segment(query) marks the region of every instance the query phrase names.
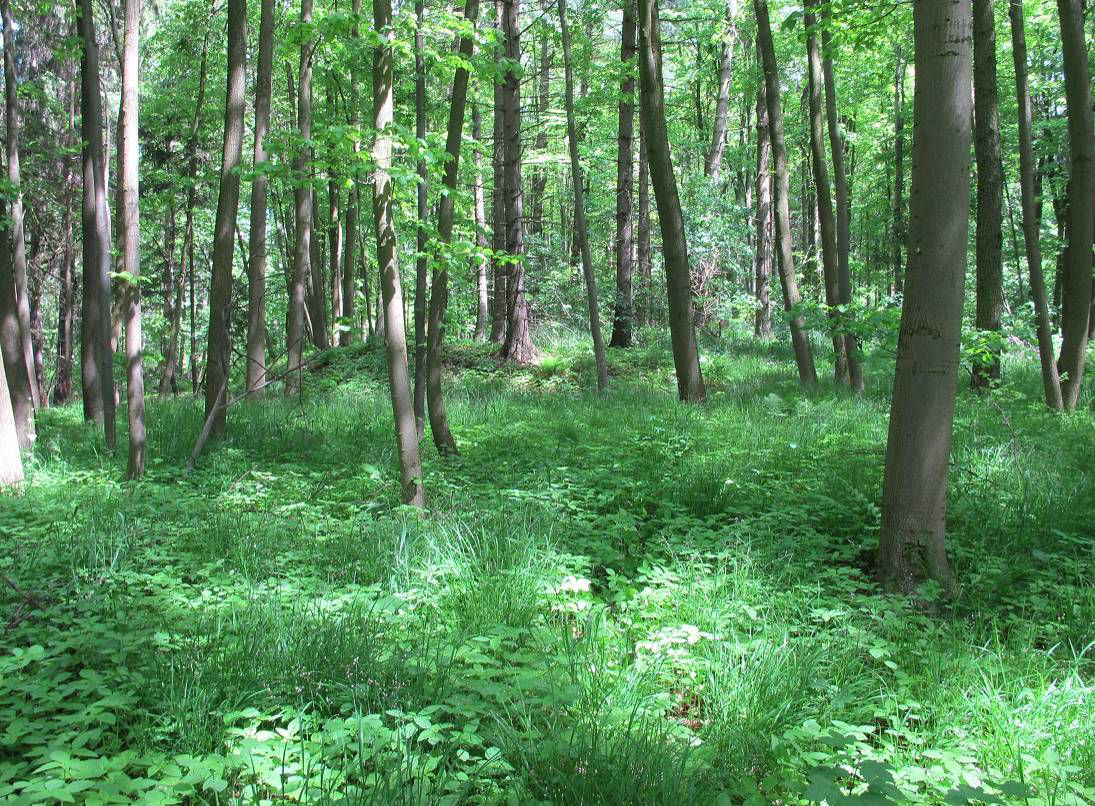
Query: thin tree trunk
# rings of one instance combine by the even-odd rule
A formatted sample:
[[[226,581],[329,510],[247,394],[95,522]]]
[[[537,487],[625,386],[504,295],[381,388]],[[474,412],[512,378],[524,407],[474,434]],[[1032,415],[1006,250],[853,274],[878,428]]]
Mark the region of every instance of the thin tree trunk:
[[[826,102],[826,115],[835,184],[836,228],[839,304],[844,308],[842,317],[850,317],[852,298],[850,264],[850,195],[845,164],[845,146],[839,123],[837,97],[832,57],[832,44],[828,26],[822,29],[823,56],[822,63]],[[859,394],[865,389],[857,337],[854,333],[844,328],[844,342],[850,383],[854,393]]]
[[[505,149],[504,154],[504,169],[506,228],[506,250],[510,262],[507,269],[507,330],[501,353],[503,358],[522,364],[538,361],[539,353],[531,340],[525,286],[524,222],[521,161],[522,155],[520,88],[520,72],[515,65],[519,65],[521,56],[518,0],[502,0],[502,25],[506,57],[511,61],[505,74],[502,94]]]
[[[415,166],[418,179],[416,190],[417,214],[417,248],[415,266],[414,324],[415,334],[413,405],[417,432],[420,440],[424,432],[426,396],[427,332],[427,237],[426,230],[428,215],[428,172],[425,158],[421,157]],[[415,115],[416,137],[421,144],[426,138],[425,77],[423,30],[424,26],[424,0],[415,0],[416,25],[414,38],[415,56]]]
[[[573,71],[570,40],[566,14],[566,0],[557,0],[562,44],[564,54],[565,96],[572,183],[574,188],[574,204],[576,236],[580,247],[582,267],[587,293],[587,299],[596,368],[598,392],[602,393],[607,389],[608,378],[598,306],[596,286],[588,238],[588,232],[584,204],[582,175],[580,163],[578,137],[575,120],[573,95],[574,91]]]
[[[275,4],[273,0],[261,0],[258,60],[255,83],[255,121],[253,163],[256,174],[251,186],[250,219],[247,272],[248,278],[248,313],[246,391],[256,392],[266,385],[266,365],[265,348],[266,336],[265,307],[267,252],[267,211],[268,181],[265,164],[267,160],[265,138],[269,129],[272,91],[272,72]]]
[[[900,43],[895,43],[894,122],[895,176],[893,202],[893,236],[892,240],[893,284],[895,293],[901,293],[903,288],[903,252],[907,244],[904,220],[904,123],[903,117],[905,64],[903,61]]]
[[[1063,410],[1062,392],[1055,359],[1050,317],[1043,273],[1039,234],[1040,220],[1039,209],[1042,201],[1035,187],[1032,133],[1032,108],[1030,96],[1022,0],[1011,0],[1009,6],[1018,113],[1020,176],[1022,203],[1024,241],[1026,250],[1031,297],[1034,304],[1040,362],[1046,405],[1057,412]]]
[[[198,156],[198,138],[207,82],[209,32],[208,27],[203,43],[199,69],[199,82],[194,114],[187,146],[188,156],[188,183],[183,252],[183,257],[186,262],[189,291],[190,354],[189,358],[192,394],[196,395],[198,387],[198,370],[196,316],[196,284],[194,214],[196,203]]]
[[[643,325],[649,327],[653,320],[650,196],[650,178],[649,163],[646,153],[646,130],[640,117],[638,188],[638,210],[636,256],[643,291],[642,320]]]
[[[305,334],[305,322],[312,271],[311,264],[312,205],[310,149],[302,145],[294,158],[295,242],[293,272],[289,296],[289,317],[287,333],[288,369],[297,371],[287,373],[285,381],[285,395],[293,395],[299,390]],[[314,42],[306,38],[300,46],[297,100],[297,129],[302,142],[307,143],[311,138],[311,83]],[[302,26],[309,26],[312,18],[312,0],[301,0],[300,22]]]
[[[129,440],[126,479],[140,479],[144,474],[146,437],[144,386],[142,354],[142,334],[140,280],[139,177],[138,168],[138,85],[141,0],[124,0],[125,27],[122,72],[122,124],[118,144],[121,156],[122,218],[120,225],[125,276],[124,294],[126,303],[125,324]]]
[[[754,0],[757,19],[757,45],[762,63],[766,89],[765,98],[769,121],[769,135],[773,152],[775,173],[773,185],[776,232],[775,244],[785,308],[790,314],[802,300],[798,289],[793,256],[789,199],[790,194],[788,160],[784,141],[779,81],[766,0]],[[802,315],[790,316],[790,329],[794,353],[800,381],[807,386],[813,385],[817,380],[811,346]]]
[[[317,192],[313,184],[310,191],[311,202],[310,233],[309,239],[310,247],[310,267],[308,293],[309,306],[308,311],[313,345],[320,350],[326,349],[330,343],[328,337],[328,323],[326,305],[326,282],[321,242],[318,236],[316,212],[319,208]],[[309,159],[309,176],[315,169],[314,159]],[[314,158],[314,153],[309,149],[310,156]]]
[[[240,192],[239,166],[241,161],[245,99],[247,31],[246,0],[228,0],[228,67],[222,160],[213,246],[206,377],[205,382],[205,416],[212,419],[212,436],[221,438],[226,432],[226,407],[222,405],[220,390],[228,385],[230,361],[230,324],[234,239]]]
[[[12,244],[12,258],[16,292],[16,308],[19,322],[21,348],[29,379],[35,377],[31,327],[25,228],[20,166],[19,141],[21,124],[14,56],[14,43],[13,22],[9,0],[0,0],[0,13],[3,19],[5,91],[5,103],[7,170],[12,198],[10,209]],[[40,407],[42,403],[36,383],[31,383],[30,388],[34,408]]]
[[[9,395],[19,447],[25,450],[33,445],[35,438],[35,427],[31,380],[24,358],[16,304],[16,289],[11,250],[9,229],[6,224],[7,212],[5,201],[0,197],[0,351],[6,371],[6,377],[11,379],[10,384],[4,383]],[[101,388],[96,384],[93,388],[97,391]],[[97,371],[97,364],[93,364],[92,369]]]
[[[390,173],[392,158],[392,142],[390,130],[393,119],[393,38],[390,0],[373,0],[375,31],[381,42],[374,50],[373,91],[375,140],[372,153],[375,166],[373,204],[378,264],[380,268],[385,314],[385,341],[398,455],[401,468],[401,488],[404,503],[421,508],[425,505],[421,463],[408,374],[405,324],[392,205],[393,188]]]
[[[974,144],[977,170],[976,217],[976,304],[975,323],[978,330],[999,333],[1003,306],[1002,245],[1002,200],[1003,188],[999,125],[994,0],[973,0],[974,34],[974,70],[973,74],[975,139]],[[998,350],[992,349],[990,358],[975,361],[972,370],[972,386],[976,389],[985,389],[1000,378],[1000,359]]]
[[[757,93],[756,109],[757,121],[756,194],[756,208],[755,227],[756,233],[754,271],[755,275],[755,293],[757,304],[754,322],[755,337],[768,339],[772,337],[771,303],[772,247],[773,241],[772,178],[769,164],[771,151],[769,127],[764,84],[762,80]]]
[[[102,424],[108,449],[113,450],[115,443],[115,408],[112,361],[110,346],[110,243],[103,135],[103,119],[99,80],[98,51],[91,0],[81,0],[79,20],[83,51],[81,70],[81,123],[84,146],[82,155],[84,188],[82,213],[83,283],[81,358],[85,418]]]
[[[64,241],[58,302],[58,329],[56,377],[52,402],[59,405],[67,403],[71,396],[73,352],[75,289],[75,247],[73,229],[74,205],[74,175],[71,157],[65,156],[65,211],[63,227]],[[71,150],[75,146],[75,88],[73,79],[68,80],[68,127],[65,141]]]
[[[175,262],[176,220],[174,204],[170,200],[166,206],[164,234],[165,261],[165,284],[166,314],[169,325],[169,330],[158,394],[162,397],[169,393],[178,394],[177,373],[179,340],[184,299],[184,260],[177,267]]]
[[[682,213],[673,169],[668,136],[661,68],[659,24],[657,0],[639,0],[639,61],[641,112],[643,131],[646,136],[646,149],[659,217],[666,274],[671,338],[679,397],[683,401],[703,403],[706,399],[706,391],[701,371],[693,321],[689,264]]]
[[[492,191],[492,258],[491,262],[492,284],[492,321],[490,342],[502,344],[505,340],[507,325],[507,270],[501,258],[506,248],[505,176],[504,99],[502,82],[495,80],[493,87],[493,107],[492,160],[493,184]],[[495,0],[497,24],[501,32],[503,13],[503,0]],[[496,64],[500,63],[496,55]]]
[[[355,329],[356,309],[355,251],[357,235],[357,221],[360,202],[359,184],[357,174],[360,146],[360,81],[357,69],[357,59],[353,58],[350,67],[350,102],[351,106],[350,125],[355,135],[352,146],[354,157],[352,163],[354,172],[347,202],[344,253],[342,272],[343,289],[342,294],[343,314],[349,324],[339,329],[339,342],[340,346],[348,346],[352,343]],[[355,54],[360,45],[360,26],[361,0],[353,0],[352,46]]]
[[[634,129],[635,111],[634,107],[635,79],[632,63],[636,54],[635,0],[625,0],[622,21],[621,60],[626,72],[621,82],[618,121],[616,199],[616,297],[610,346],[626,348],[631,346],[634,321],[634,299],[632,258],[634,249],[633,229]]]
[[[968,227],[972,17],[970,0],[923,0],[914,7],[915,88],[908,269],[900,327],[883,488],[879,575],[886,587],[912,594],[925,578],[937,581],[947,592],[953,591],[953,576],[945,550],[945,523],[949,462],[957,382]]]
[[[5,363],[0,360],[0,489],[20,485],[24,479],[24,474],[20,452],[20,442],[12,407],[12,400],[6,377]]]
[[[816,0],[806,0],[806,12],[804,22],[807,32],[806,43],[807,47],[811,161],[817,202],[817,219],[820,235],[825,298],[835,356],[835,377],[838,382],[847,382],[847,359],[843,335],[839,327],[837,306],[840,302],[840,290],[835,217],[828,175],[822,105],[823,75],[821,60],[815,29],[817,20],[811,9],[816,6]]]
[[[1095,233],[1095,146],[1090,75],[1088,71],[1082,0],[1057,0],[1060,21],[1070,148],[1070,164],[1067,239],[1063,269],[1063,304],[1061,318],[1062,343],[1058,365],[1062,380],[1062,397],[1065,409],[1069,412],[1076,407],[1080,393],[1087,346],[1092,295],[1092,246]]]
[[[475,184],[474,189],[474,214],[475,236],[478,253],[473,259],[476,287],[476,321],[474,335],[475,341],[486,341],[489,333],[489,307],[488,284],[489,261],[485,255],[489,246],[486,235],[486,220],[485,195],[481,162],[481,120],[478,104],[472,104],[472,135],[476,145],[473,155]]]
[[[335,165],[329,165],[328,170],[328,225],[327,229],[328,261],[330,275],[332,343],[338,341],[334,338],[339,328],[338,321],[343,315],[341,261],[343,248],[342,207],[338,171]],[[335,107],[333,95],[328,87],[327,102],[329,113],[333,118],[335,111]]]
[[[726,139],[727,118],[729,107],[734,47],[737,34],[736,30],[737,0],[728,0],[727,9],[728,27],[719,69],[719,81],[711,145],[705,160],[705,175],[717,182],[719,178]]]
[[[533,145],[534,155],[539,156],[545,154],[548,146],[547,127],[547,114],[550,102],[550,75],[552,55],[549,45],[549,36],[543,34],[540,38],[539,66],[537,77],[538,90],[536,112],[536,123],[537,135]],[[537,236],[542,236],[544,231],[544,200],[548,177],[546,166],[537,163],[534,168],[532,192],[532,215],[529,224],[530,231]],[[540,12],[545,15],[550,12],[550,3],[546,0],[540,0]]]

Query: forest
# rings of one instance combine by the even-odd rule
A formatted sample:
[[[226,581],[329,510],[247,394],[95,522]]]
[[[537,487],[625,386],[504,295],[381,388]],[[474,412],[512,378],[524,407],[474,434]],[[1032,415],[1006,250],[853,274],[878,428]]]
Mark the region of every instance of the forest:
[[[16,803],[313,804],[746,804],[1095,804],[1095,395],[1084,381],[1095,329],[1094,8],[1081,0],[370,0],[0,0],[4,81],[0,256],[0,801]]]

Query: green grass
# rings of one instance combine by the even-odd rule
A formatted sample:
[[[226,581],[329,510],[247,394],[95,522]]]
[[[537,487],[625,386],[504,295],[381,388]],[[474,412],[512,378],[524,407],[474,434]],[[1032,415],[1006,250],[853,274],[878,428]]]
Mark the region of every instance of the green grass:
[[[199,406],[188,399],[150,403],[148,478],[130,486],[75,407],[42,412],[26,493],[0,497],[0,568],[35,600],[0,591],[0,799],[90,802],[531,803],[582,804],[989,802],[1056,804],[1095,802],[1095,418],[1090,395],[1074,417],[1053,416],[1039,403],[1037,369],[1018,356],[1006,364],[1006,386],[986,399],[960,394],[951,477],[949,544],[960,586],[956,599],[927,606],[881,595],[873,582],[889,380],[885,355],[868,362],[868,394],[855,401],[827,380],[809,394],[798,387],[786,346],[732,338],[703,350],[710,404],[679,406],[665,343],[609,351],[611,389],[605,399],[593,395],[594,369],[587,342],[559,332],[542,336],[543,364],[526,370],[497,364],[487,346],[453,344],[446,400],[461,456],[442,461],[424,439],[428,517],[397,506],[399,492],[382,353],[361,347],[332,351],[295,401],[275,396],[231,409],[228,442],[210,445],[191,476],[182,471],[201,423]]]

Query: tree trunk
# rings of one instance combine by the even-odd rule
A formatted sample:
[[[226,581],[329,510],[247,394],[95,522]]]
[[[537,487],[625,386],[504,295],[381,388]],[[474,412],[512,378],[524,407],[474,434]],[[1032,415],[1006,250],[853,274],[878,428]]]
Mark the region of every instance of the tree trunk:
[[[228,393],[221,389],[229,384],[230,351],[230,324],[234,239],[240,192],[239,166],[241,161],[245,99],[247,31],[246,0],[228,0],[228,67],[222,160],[213,246],[206,377],[205,382],[205,417],[212,420],[211,435],[221,438],[226,432],[226,407],[222,403]]]
[[[626,348],[631,346],[634,317],[634,301],[632,257],[633,253],[633,224],[634,106],[635,78],[632,65],[636,52],[635,0],[624,0],[621,49],[621,61],[625,67],[625,76],[621,83],[618,123],[616,200],[616,297],[610,346]]]
[[[926,577],[940,583],[947,592],[953,591],[953,577],[944,546],[949,461],[958,371],[968,228],[972,17],[970,0],[923,0],[914,7],[915,87],[908,266],[898,345],[884,479],[879,574],[886,587],[911,594]]]
[[[659,24],[657,0],[639,0],[639,45],[640,103],[643,132],[646,136],[646,151],[659,217],[666,274],[671,338],[679,397],[682,401],[705,402],[706,396],[693,323],[690,272],[683,220],[670,151],[661,70]]]
[[[1095,233],[1095,132],[1093,126],[1091,83],[1088,68],[1081,0],[1057,0],[1061,31],[1070,150],[1070,164],[1067,245],[1064,255],[1063,278],[1063,304],[1061,318],[1062,343],[1058,365],[1062,380],[1062,396],[1065,409],[1069,412],[1076,407],[1081,387],[1088,337],[1088,327],[1092,297],[1092,246]]]
[[[992,0],[973,0],[974,34],[974,145],[977,175],[976,212],[976,306],[975,323],[978,330],[999,333],[1003,306],[1002,245],[1002,166],[1000,149],[994,4]],[[998,349],[993,349],[985,361],[976,360],[972,369],[972,386],[976,389],[985,389],[1000,378],[1000,358]]]
[[[67,403],[71,396],[73,353],[75,282],[75,247],[73,229],[74,203],[74,178],[71,157],[65,156],[65,210],[63,228],[64,241],[58,302],[58,324],[57,363],[53,402],[59,405]],[[75,147],[75,88],[73,79],[68,80],[68,127],[65,141],[71,150]]]
[[[719,81],[711,145],[705,160],[705,175],[717,182],[720,174],[722,157],[724,153],[732,74],[733,54],[736,37],[737,0],[728,0],[727,10],[728,28],[719,69]]]
[[[495,80],[493,87],[494,104],[492,140],[493,144],[492,159],[493,180],[492,197],[492,256],[491,265],[493,289],[492,294],[492,321],[490,341],[501,344],[505,341],[508,317],[507,310],[507,269],[501,258],[506,248],[505,171],[505,149],[504,94],[502,81]],[[497,22],[500,32],[502,28],[503,0],[495,0]]]
[[[772,335],[771,306],[772,247],[773,241],[772,178],[769,164],[771,151],[767,109],[765,95],[765,87],[762,80],[757,93],[756,109],[757,123],[756,192],[756,205],[755,228],[756,233],[754,266],[757,307],[754,320],[754,332],[756,337],[769,340]]]
[[[294,395],[300,389],[302,359],[305,336],[305,322],[312,271],[312,198],[310,149],[305,145],[298,150],[294,159],[295,245],[292,280],[290,285],[287,339],[288,372],[285,381],[285,395]],[[306,38],[300,46],[297,100],[297,127],[302,143],[307,143],[311,138],[311,85],[314,42]],[[301,0],[300,18],[302,26],[310,26],[312,18],[312,0]]]
[[[506,334],[501,353],[503,358],[522,364],[534,363],[540,355],[530,339],[529,315],[525,291],[524,221],[521,161],[521,131],[520,72],[515,65],[519,65],[521,57],[518,0],[502,0],[502,23],[505,57],[511,61],[505,75],[502,89],[504,141],[504,176],[506,221],[507,283],[507,321]]]
[[[360,46],[360,27],[358,22],[361,11],[361,0],[353,0],[353,12],[354,20],[351,33],[354,57],[350,66],[350,125],[355,135],[352,146],[354,171],[347,201],[344,254],[342,270],[343,289],[342,294],[343,314],[349,325],[339,330],[339,345],[348,346],[352,343],[355,329],[356,309],[355,251],[357,235],[357,221],[360,199],[357,171],[360,147],[360,81],[357,69],[356,51]]]
[[[326,301],[326,282],[321,243],[317,231],[316,211],[319,207],[317,190],[313,184],[310,189],[310,230],[309,241],[310,247],[308,299],[309,303],[308,312],[313,345],[318,349],[323,350],[329,346]],[[310,159],[308,165],[309,177],[315,169],[314,159]],[[315,154],[309,149],[310,158]]]
[[[138,89],[140,18],[141,0],[124,0],[125,33],[124,38],[124,58],[122,66],[122,125],[118,145],[121,156],[122,216],[120,227],[125,278],[123,289],[126,303],[125,326],[129,440],[126,479],[140,479],[144,474],[146,438],[144,386],[142,354],[142,334],[140,280],[139,177],[138,164]]]
[[[184,270],[185,260],[176,265],[175,261],[176,221],[174,203],[170,200],[166,206],[164,233],[165,265],[165,312],[169,329],[160,381],[157,392],[162,397],[169,393],[178,394],[177,375],[179,340],[184,299]]]
[[[845,161],[845,146],[839,123],[837,98],[832,57],[832,44],[829,30],[826,26],[822,32],[823,53],[822,64],[826,102],[826,115],[835,182],[838,297],[839,304],[843,307],[842,317],[851,317],[850,307],[852,300],[850,264],[850,196]],[[859,394],[865,389],[857,336],[844,328],[844,343],[850,384],[854,393]]]
[[[815,31],[817,19],[811,11],[816,5],[816,0],[806,0],[806,13],[803,21],[807,31],[806,43],[807,47],[811,161],[816,195],[826,305],[835,357],[835,377],[838,383],[847,381],[847,360],[843,335],[840,329],[837,306],[840,302],[840,290],[835,217],[828,175],[822,105],[823,77],[820,52]]]
[[[84,145],[82,155],[84,189],[82,209],[83,285],[81,352],[84,418],[103,424],[107,447],[112,451],[115,444],[115,403],[113,389],[112,355],[110,349],[110,241],[102,125],[103,120],[99,78],[98,51],[91,0],[81,0],[79,20],[83,51],[81,67],[81,126]]]
[[[203,43],[199,72],[199,83],[194,115],[187,147],[188,153],[188,188],[183,253],[187,268],[189,299],[190,353],[189,360],[192,392],[196,397],[198,389],[198,365],[196,315],[197,308],[196,291],[196,283],[194,213],[196,202],[198,156],[197,150],[202,108],[204,102],[207,80],[209,30],[208,28]]]
[[[414,307],[414,323],[415,335],[413,403],[417,433],[420,440],[424,432],[426,395],[427,331],[427,239],[426,230],[428,215],[428,172],[425,158],[421,156],[416,165],[418,181],[416,187],[417,217],[417,241]],[[415,54],[415,115],[416,137],[421,144],[426,136],[425,75],[423,31],[424,23],[424,0],[415,0],[416,25],[414,38]]]
[[[19,140],[21,123],[18,98],[17,77],[15,69],[13,22],[9,0],[0,0],[0,12],[3,24],[5,90],[5,103],[7,170],[12,198],[10,206],[13,269],[16,289],[16,307],[20,330],[20,345],[29,378],[34,379],[35,375],[31,331],[31,319],[28,286],[27,260],[19,149]],[[38,384],[31,382],[30,387],[34,409],[41,406]]]
[[[20,485],[25,479],[21,460],[19,435],[13,413],[12,402],[5,371],[5,362],[0,361],[0,489]]]
[[[246,390],[251,393],[262,389],[266,382],[266,364],[265,349],[266,335],[265,312],[267,237],[266,230],[268,182],[265,164],[267,160],[265,138],[269,130],[272,92],[272,71],[275,5],[274,0],[261,0],[261,9],[255,89],[255,123],[253,161],[256,174],[251,187],[250,219],[247,272],[248,280],[248,314]]]
[[[392,206],[393,187],[390,174],[392,159],[392,142],[390,130],[393,119],[393,59],[390,0],[373,0],[375,32],[381,43],[374,49],[373,91],[375,140],[372,153],[375,166],[373,205],[378,264],[380,268],[384,307],[386,354],[387,359],[398,455],[401,468],[401,488],[404,503],[421,508],[425,505],[421,463],[408,374],[405,325]]]
[[[342,206],[337,166],[328,165],[328,216],[327,229],[328,263],[330,276],[331,308],[331,344],[337,343],[337,334],[339,330],[339,320],[343,315],[341,261],[343,249]],[[335,117],[335,104],[333,94],[328,86],[327,95],[327,105],[331,118]]]
[[[545,34],[540,37],[539,67],[537,77],[538,90],[536,112],[536,124],[537,134],[533,147],[535,157],[546,154],[548,145],[547,126],[547,117],[550,101],[550,75],[552,55],[549,45],[549,36]],[[542,236],[544,232],[544,200],[548,176],[546,166],[537,163],[534,167],[532,194],[532,214],[529,226],[530,231],[537,236]],[[550,11],[550,3],[546,0],[540,0],[540,12],[546,16]]]
[[[486,235],[486,220],[485,195],[481,162],[481,120],[478,104],[472,104],[472,135],[476,145],[474,152],[474,214],[475,236],[478,253],[473,259],[476,287],[476,321],[474,335],[475,341],[487,341],[489,328],[489,307],[488,284],[489,261],[485,255],[489,246]]]
[[[649,163],[646,153],[646,130],[640,118],[638,189],[638,210],[636,256],[643,291],[642,324],[648,327],[652,324],[653,318],[651,238],[650,203],[650,178]]]
[[[566,112],[572,183],[574,187],[574,206],[576,237],[580,247],[583,273],[587,292],[587,300],[596,367],[598,392],[603,393],[607,387],[608,379],[598,306],[596,286],[588,238],[588,232],[584,206],[582,174],[580,165],[578,137],[575,120],[573,99],[574,87],[571,48],[566,13],[566,0],[558,0],[559,21],[564,57]],[[630,161],[630,147],[627,160]],[[630,242],[628,246],[630,261]]]
[[[1024,240],[1026,251],[1031,296],[1034,306],[1040,362],[1046,405],[1057,412],[1063,410],[1062,392],[1055,359],[1050,317],[1043,272],[1039,236],[1040,220],[1039,209],[1042,201],[1035,187],[1032,135],[1032,108],[1029,87],[1024,18],[1021,0],[1011,0],[1009,6],[1018,113],[1020,176]]]
[[[903,251],[907,245],[904,221],[904,121],[903,117],[905,64],[902,58],[901,46],[899,42],[895,46],[894,118],[895,175],[893,203],[893,233],[892,240],[893,284],[895,293],[901,293],[903,288]]]
[[[785,308],[789,313],[802,301],[798,289],[793,257],[789,199],[790,194],[788,160],[784,141],[779,81],[766,0],[754,0],[757,19],[757,44],[763,67],[766,106],[769,120],[769,134],[774,160],[775,175],[773,184],[776,233],[775,244]],[[803,318],[800,314],[790,316],[790,329],[793,348],[800,381],[805,385],[813,385],[817,379],[811,347]]]
[[[6,371],[6,377],[11,379],[11,384],[4,383],[9,395],[19,447],[28,450],[35,440],[35,429],[31,379],[23,356],[21,335],[16,304],[16,289],[11,250],[9,229],[6,225],[6,203],[0,198],[0,351]],[[100,391],[97,384],[93,389]]]

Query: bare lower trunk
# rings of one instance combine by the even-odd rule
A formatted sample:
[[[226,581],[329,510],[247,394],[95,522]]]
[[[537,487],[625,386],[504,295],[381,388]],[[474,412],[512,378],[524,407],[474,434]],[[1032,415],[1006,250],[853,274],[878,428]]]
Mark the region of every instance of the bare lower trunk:
[[[634,108],[635,79],[631,63],[637,51],[634,0],[625,0],[621,46],[621,60],[627,71],[620,87],[621,96],[618,119],[616,202],[616,293],[611,346],[625,348],[631,346],[634,315],[633,264],[633,224]]]
[[[493,287],[491,296],[492,314],[490,342],[502,344],[505,340],[507,320],[507,298],[506,283],[507,271],[501,257],[506,247],[505,179],[504,175],[505,155],[503,85],[496,80],[493,87],[494,109],[493,115],[492,156],[493,185],[492,190],[492,251],[491,270]],[[502,0],[494,0],[498,25],[501,30],[503,13]]]
[[[643,131],[646,137],[646,149],[659,217],[666,274],[671,338],[679,397],[682,401],[701,402],[706,401],[706,391],[699,363],[699,357],[694,328],[688,255],[683,220],[670,151],[661,71],[659,26],[657,0],[639,0],[639,60],[641,111]]]
[[[19,439],[11,403],[10,391],[7,382],[4,362],[0,361],[0,489],[20,485],[24,479],[24,474],[20,452]]]
[[[195,251],[194,213],[196,202],[198,150],[198,137],[207,81],[209,32],[208,28],[203,43],[199,72],[199,84],[188,144],[188,185],[183,254],[187,269],[189,300],[190,350],[189,363],[192,393],[197,396],[198,386],[198,362],[196,316],[197,309]]]
[[[428,215],[428,173],[425,158],[419,158],[416,167],[418,180],[416,188],[417,216],[417,252],[415,264],[414,330],[415,337],[413,402],[417,433],[420,440],[424,432],[426,391],[427,335],[427,257],[426,253],[427,237],[426,230]],[[415,0],[415,10],[416,22],[414,40],[415,48],[415,110],[416,138],[422,143],[426,138],[425,75],[423,32],[424,23],[424,0]]]
[[[305,323],[311,277],[312,194],[310,181],[311,161],[308,146],[301,146],[294,159],[295,244],[292,276],[289,291],[289,312],[287,334],[288,371],[285,381],[285,395],[294,395],[299,389],[305,334]],[[311,137],[311,88],[313,41],[305,40],[300,45],[297,102],[297,129],[302,142],[306,143]],[[312,17],[312,0],[301,0],[300,20],[303,26],[310,25]]]
[[[729,107],[734,47],[737,34],[736,30],[737,0],[728,0],[727,10],[728,24],[719,70],[719,80],[711,145],[705,160],[705,174],[713,180],[718,181],[725,147],[727,122]]]
[[[57,364],[53,398],[55,404],[66,404],[71,397],[72,387],[75,286],[75,246],[73,234],[74,198],[73,186],[74,178],[70,158],[66,157],[65,180],[66,202],[62,235],[64,242],[61,264],[60,286],[58,296],[58,321]],[[74,83],[70,80],[68,90],[68,145],[73,146],[75,112],[74,108],[75,92]]]
[[[757,306],[754,321],[754,333],[757,338],[768,339],[772,337],[771,305],[772,243],[773,234],[772,179],[769,163],[771,151],[767,108],[765,98],[765,88],[762,81],[757,94],[757,134],[756,181],[755,250],[754,269]]]
[[[915,85],[908,266],[899,337],[884,479],[879,574],[885,586],[910,594],[927,578],[935,581],[952,592],[953,579],[944,544],[949,462],[958,370],[969,207],[970,91],[972,13],[970,0],[925,0],[914,7]]]
[[[489,329],[489,307],[488,284],[489,261],[485,256],[487,248],[485,196],[481,163],[481,122],[478,104],[472,106],[473,136],[476,146],[474,153],[474,219],[476,244],[479,253],[472,260],[476,286],[476,321],[474,335],[475,341],[487,341]]]
[[[904,223],[904,120],[903,116],[905,63],[903,61],[899,42],[895,47],[894,117],[894,128],[895,176],[893,202],[893,226],[892,245],[893,285],[895,293],[900,293],[903,288],[903,253],[906,246],[906,235]]]
[[[339,329],[339,343],[342,347],[352,344],[356,327],[356,304],[355,251],[357,236],[357,223],[360,206],[360,198],[358,178],[356,173],[360,148],[360,82],[355,59],[350,65],[350,124],[355,136],[352,148],[354,156],[353,162],[354,168],[353,182],[348,194],[346,218],[344,256],[342,263],[342,295],[343,315],[347,321],[347,326]],[[354,19],[351,35],[355,49],[359,46],[360,36],[359,20],[361,9],[361,0],[353,0],[353,11]]]
[[[30,449],[35,439],[35,429],[31,379],[27,365],[23,358],[21,336],[16,305],[16,289],[8,226],[0,223],[0,349],[9,382],[5,385],[10,395],[10,401],[19,448]],[[7,210],[4,201],[0,198],[0,222],[6,219]],[[101,388],[96,384],[93,388],[97,391]]]
[[[649,327],[653,320],[651,237],[649,163],[646,154],[646,131],[640,119],[639,167],[638,176],[638,210],[636,256],[643,293],[642,320],[643,325]]]

